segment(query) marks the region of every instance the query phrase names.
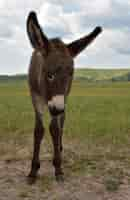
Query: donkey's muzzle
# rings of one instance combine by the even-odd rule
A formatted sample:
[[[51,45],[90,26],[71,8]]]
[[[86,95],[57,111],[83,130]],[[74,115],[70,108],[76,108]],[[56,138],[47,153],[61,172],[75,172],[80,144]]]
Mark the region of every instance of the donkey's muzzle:
[[[63,113],[64,111],[64,109],[57,109],[54,105],[53,107],[49,107],[50,114],[53,116],[57,116]]]
[[[57,96],[53,96],[51,100],[48,101],[48,107],[51,115],[55,116],[60,114],[64,112],[64,106],[65,108],[64,103],[64,96],[62,95],[55,95]]]

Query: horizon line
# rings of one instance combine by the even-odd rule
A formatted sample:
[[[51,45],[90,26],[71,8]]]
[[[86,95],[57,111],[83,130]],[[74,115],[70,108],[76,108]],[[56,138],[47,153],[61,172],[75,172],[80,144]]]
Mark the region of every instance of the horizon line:
[[[103,67],[99,68],[95,67],[86,67],[88,68],[84,67],[80,67],[82,68],[76,67],[75,70],[130,70],[130,67]],[[28,75],[28,73],[0,73],[0,76],[13,76],[24,75]]]

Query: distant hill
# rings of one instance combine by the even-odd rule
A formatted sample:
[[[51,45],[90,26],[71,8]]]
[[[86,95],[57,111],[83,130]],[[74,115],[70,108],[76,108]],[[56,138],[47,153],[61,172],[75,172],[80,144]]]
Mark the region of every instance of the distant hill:
[[[84,80],[88,82],[107,82],[112,81],[110,82],[121,81],[130,81],[130,69],[115,69],[111,70],[107,69],[76,69],[75,71],[74,78],[77,80]],[[4,75],[0,75],[0,82],[15,81],[20,81],[27,80],[27,75],[25,74],[21,74],[19,75],[10,75],[12,76]]]
[[[0,80],[1,82],[8,81],[17,81],[26,80],[27,79],[27,75],[22,74],[24,75],[21,74],[19,75],[9,75],[11,76],[7,75],[0,75]]]
[[[75,72],[75,79],[80,79],[85,80],[89,82],[96,82],[100,81],[98,82],[105,81],[130,81],[130,69],[115,69],[111,70],[107,69],[106,70],[104,69],[76,69]]]

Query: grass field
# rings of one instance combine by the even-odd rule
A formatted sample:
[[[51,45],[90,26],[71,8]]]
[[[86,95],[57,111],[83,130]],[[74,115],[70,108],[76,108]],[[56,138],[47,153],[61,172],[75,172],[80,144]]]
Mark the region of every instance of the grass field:
[[[107,190],[113,191],[119,189],[119,186],[124,183],[130,184],[130,170],[129,172],[130,164],[130,82],[119,83],[121,82],[114,83],[98,84],[91,83],[91,85],[84,81],[76,81],[74,81],[71,93],[68,99],[66,118],[64,133],[64,160],[63,164],[65,173],[69,177],[90,176],[100,180]],[[29,163],[31,158],[34,120],[34,115],[26,81],[20,81],[16,82],[0,83],[0,141],[0,151],[1,161],[8,163],[16,162],[16,161]],[[51,139],[48,132],[49,114],[45,113],[45,123],[46,131],[45,142],[42,146],[41,155],[41,159],[43,163],[52,158],[52,152]],[[45,174],[45,180],[43,171],[43,180],[41,179],[39,185],[44,184],[44,190],[48,190],[54,180]],[[27,197],[28,191],[26,187],[26,191],[20,190],[19,195]],[[30,169],[26,169],[27,172]]]
[[[65,136],[72,136],[78,137],[86,137],[86,141],[90,137],[94,138],[99,137],[109,138],[112,139],[117,138],[118,141],[123,138],[128,134],[130,127],[130,103],[130,83],[126,82],[122,83],[96,84],[89,84],[84,81],[74,81],[71,93],[68,99],[67,110],[67,114],[65,128]],[[33,121],[34,119],[30,96],[29,97],[28,87],[25,82],[15,82],[6,84],[7,83],[0,84],[0,109],[2,114],[0,116],[0,136],[3,137],[10,134],[19,134],[31,134],[33,127]],[[45,126],[48,125],[48,121],[49,116],[48,115],[44,118],[47,119],[45,122]]]

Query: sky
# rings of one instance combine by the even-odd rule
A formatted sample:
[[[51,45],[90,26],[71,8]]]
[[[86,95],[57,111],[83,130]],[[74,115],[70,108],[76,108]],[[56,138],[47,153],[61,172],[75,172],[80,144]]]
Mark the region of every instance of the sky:
[[[90,68],[130,68],[130,0],[67,0],[21,0],[23,1],[15,0],[0,0],[0,74],[10,74],[27,73],[31,55],[33,50],[28,39],[26,31],[26,22],[28,14],[32,10],[36,11],[38,16],[39,22],[44,32],[49,38],[60,37],[63,41],[67,43],[86,35],[90,32],[97,26],[103,26],[103,31],[90,46],[77,57],[75,61],[75,67]]]

